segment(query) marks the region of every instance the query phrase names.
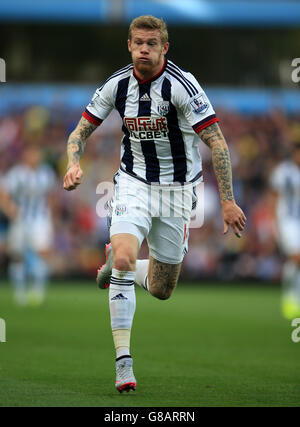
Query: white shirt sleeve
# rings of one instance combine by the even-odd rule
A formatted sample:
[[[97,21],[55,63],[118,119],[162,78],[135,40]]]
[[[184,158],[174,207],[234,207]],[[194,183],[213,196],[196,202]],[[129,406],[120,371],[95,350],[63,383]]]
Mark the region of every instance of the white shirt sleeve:
[[[102,121],[106,118],[115,107],[114,102],[115,97],[115,93],[116,87],[114,78],[112,80],[106,83],[101,87],[96,90],[93,96],[91,102],[87,106],[85,111],[83,114],[84,117],[91,122],[96,125],[100,125]]]
[[[193,88],[193,93],[192,97],[188,92],[182,85],[178,85],[178,91],[176,87],[175,96],[175,104],[181,111],[187,120],[189,124],[193,128],[196,133],[213,123],[218,122],[215,112],[212,105],[209,100],[206,94],[198,82],[195,78],[191,73],[185,73],[189,81]]]
[[[15,195],[18,190],[19,184],[19,175],[17,167],[15,167],[11,169],[2,177],[0,184],[4,191],[12,196]]]
[[[273,190],[278,192],[282,190],[285,177],[284,169],[285,169],[283,164],[278,165],[273,171],[270,176],[270,185]]]

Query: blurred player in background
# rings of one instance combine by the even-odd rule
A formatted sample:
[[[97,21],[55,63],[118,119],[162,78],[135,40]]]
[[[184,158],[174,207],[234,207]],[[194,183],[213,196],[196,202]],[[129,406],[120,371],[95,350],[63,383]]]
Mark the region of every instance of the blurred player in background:
[[[275,213],[277,228],[278,244],[286,259],[283,269],[282,276],[282,311],[285,318],[292,319],[300,316],[300,141],[292,146],[292,153],[290,158],[282,162],[276,167],[271,176],[271,184],[275,199]]]
[[[110,231],[111,244],[106,247],[107,263],[98,271],[97,282],[101,288],[109,287],[109,298],[112,330],[116,352],[116,387],[119,391],[135,389],[136,383],[132,368],[133,363],[130,353],[130,333],[135,310],[135,282],[154,296],[162,300],[169,299],[177,283],[183,258],[187,250],[188,230],[192,206],[186,216],[179,217],[147,216],[149,189],[166,185],[181,189],[183,184],[193,187],[202,180],[202,166],[198,145],[200,137],[211,149],[214,167],[219,186],[225,234],[230,225],[238,236],[244,228],[246,219],[242,211],[235,203],[232,188],[232,177],[229,150],[218,124],[218,120],[212,107],[204,92],[193,75],[181,69],[165,57],[169,47],[167,29],[163,20],[150,16],[141,16],[132,22],[129,30],[128,47],[133,63],[116,72],[98,89],[68,141],[68,169],[64,179],[64,189],[74,190],[81,183],[82,173],[79,163],[87,138],[113,109],[117,109],[123,121],[123,136],[121,151],[121,166],[115,177],[115,190]],[[150,256],[148,260],[137,260],[139,248],[146,237]],[[141,207],[140,215],[137,214],[137,204]]]
[[[24,148],[21,162],[10,169],[1,180],[0,197],[0,207],[6,215],[10,222],[7,239],[7,249],[10,261],[9,266],[9,276],[14,288],[15,301],[21,305],[39,305],[44,301],[48,272],[47,261],[51,250],[53,235],[52,223],[48,197],[55,184],[55,174],[51,167],[42,163],[42,154],[40,148],[34,145],[29,145]]]

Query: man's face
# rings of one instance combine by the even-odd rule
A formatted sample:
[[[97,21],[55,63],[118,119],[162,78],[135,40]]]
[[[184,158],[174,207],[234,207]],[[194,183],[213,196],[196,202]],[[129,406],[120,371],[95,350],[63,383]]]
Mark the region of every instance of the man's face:
[[[40,164],[41,160],[41,153],[37,147],[31,146],[33,147],[27,147],[24,152],[23,155],[23,160],[26,165],[33,169],[34,169]]]
[[[143,74],[155,73],[158,72],[163,65],[164,61],[164,56],[167,52],[169,47],[169,43],[167,41],[163,46],[162,44],[159,30],[152,30],[136,29],[132,31],[131,40],[128,40],[128,49],[131,54],[133,63],[136,70]]]

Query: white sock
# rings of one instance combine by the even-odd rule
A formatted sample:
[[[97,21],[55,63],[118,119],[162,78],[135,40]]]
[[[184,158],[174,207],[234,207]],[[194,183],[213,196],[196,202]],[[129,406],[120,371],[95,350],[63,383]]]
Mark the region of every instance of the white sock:
[[[149,291],[148,284],[148,273],[149,263],[149,259],[144,259],[142,260],[137,260],[136,263],[136,272],[135,283],[136,283],[143,288],[148,291]]]
[[[296,299],[299,305],[300,305],[300,268],[297,268],[297,273],[295,279],[295,287],[294,285]]]
[[[118,358],[122,356],[129,356],[130,354],[130,339],[131,329],[117,329],[112,331],[113,339],[116,352],[116,358]]]
[[[26,277],[25,266],[23,261],[19,261],[21,262],[11,262],[9,266],[9,275],[13,285],[15,293],[16,294],[20,296],[25,296],[26,289],[25,288],[25,283]]]
[[[116,356],[117,358],[123,355],[130,354],[130,333],[134,316],[136,305],[136,301],[134,285],[135,271],[126,272],[117,270],[113,268],[112,273],[109,290],[109,299],[111,324],[116,352]]]
[[[34,291],[42,295],[46,294],[45,293],[46,285],[48,277],[48,269],[47,265],[44,260],[37,255],[35,257],[34,264],[34,268],[32,272],[33,285],[32,288]]]
[[[283,268],[282,274],[283,294],[284,296],[293,297],[294,297],[295,291],[295,283],[297,275],[297,267],[295,263],[291,261],[286,261]]]

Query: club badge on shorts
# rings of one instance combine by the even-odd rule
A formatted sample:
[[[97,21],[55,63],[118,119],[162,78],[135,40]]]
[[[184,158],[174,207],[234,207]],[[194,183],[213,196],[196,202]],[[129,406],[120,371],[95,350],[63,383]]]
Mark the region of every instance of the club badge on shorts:
[[[120,216],[126,213],[127,212],[127,208],[126,205],[116,205],[115,210],[115,215]]]
[[[206,112],[208,108],[208,104],[206,103],[204,99],[204,95],[202,94],[193,99],[194,100],[190,103],[193,109],[193,113],[194,112],[198,114],[200,113],[202,114]]]
[[[158,104],[158,113],[162,116],[166,116],[168,113],[170,108],[169,103],[169,101],[163,101]]]

